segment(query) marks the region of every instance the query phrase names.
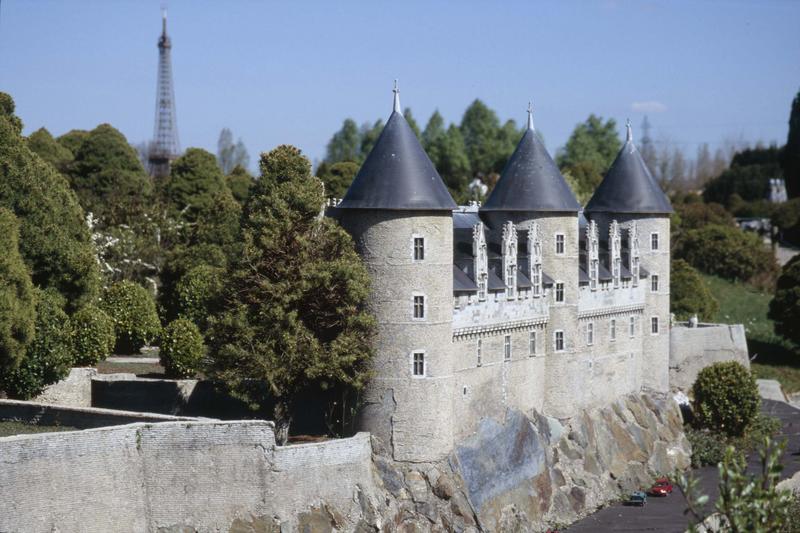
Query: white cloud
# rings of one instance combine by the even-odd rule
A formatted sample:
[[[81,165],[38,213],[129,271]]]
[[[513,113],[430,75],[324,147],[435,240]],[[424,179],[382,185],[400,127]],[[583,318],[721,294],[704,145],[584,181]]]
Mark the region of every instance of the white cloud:
[[[633,112],[653,113],[659,113],[667,111],[667,106],[661,102],[657,101],[644,101],[640,102],[634,102],[630,105]]]

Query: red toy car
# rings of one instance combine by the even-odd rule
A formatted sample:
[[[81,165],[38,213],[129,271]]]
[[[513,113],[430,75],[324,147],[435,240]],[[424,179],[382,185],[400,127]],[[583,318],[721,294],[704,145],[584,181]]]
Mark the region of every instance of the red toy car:
[[[673,486],[667,478],[659,478],[651,488],[649,493],[654,496],[667,496],[673,492]]]

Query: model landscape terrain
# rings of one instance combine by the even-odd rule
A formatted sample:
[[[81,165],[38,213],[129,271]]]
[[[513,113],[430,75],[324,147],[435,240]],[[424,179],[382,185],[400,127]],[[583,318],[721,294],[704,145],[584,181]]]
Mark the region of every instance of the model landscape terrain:
[[[163,12],[158,37],[156,102],[153,140],[134,145],[111,123],[57,133],[29,127],[16,103],[26,95],[0,95],[0,531],[316,532],[339,531],[800,531],[800,253],[800,92],[785,101],[786,143],[698,143],[696,155],[653,139],[647,115],[639,126],[592,114],[573,128],[563,147],[551,153],[537,119],[557,104],[520,102],[518,115],[504,122],[482,99],[474,99],[454,123],[436,109],[421,129],[396,81],[386,80],[384,118],[359,124],[348,117],[327,142],[324,157],[314,160],[292,143],[266,148],[252,164],[245,143],[223,127],[216,152],[180,144],[171,28]]]

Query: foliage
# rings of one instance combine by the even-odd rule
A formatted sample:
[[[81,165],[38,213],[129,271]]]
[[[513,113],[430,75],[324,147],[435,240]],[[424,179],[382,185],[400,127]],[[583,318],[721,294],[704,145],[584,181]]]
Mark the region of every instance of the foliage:
[[[27,139],[28,148],[61,172],[65,170],[74,157],[71,151],[55,140],[47,129],[41,128],[31,134]]]
[[[731,227],[735,225],[735,220],[731,215],[721,204],[713,203],[704,203],[695,201],[690,203],[685,203],[673,204],[676,211],[680,216],[680,226],[682,230],[699,229],[711,224]]]
[[[702,531],[722,531],[734,533],[769,533],[786,530],[791,526],[790,515],[793,498],[790,490],[778,490],[777,485],[781,478],[782,467],[780,460],[786,442],[776,443],[766,437],[759,448],[759,455],[761,467],[756,474],[747,473],[747,460],[739,454],[732,445],[728,447],[719,466],[719,483],[720,495],[715,505],[715,509],[720,519],[719,529],[703,527]],[[709,499],[707,495],[700,495],[698,480],[691,475],[679,475],[677,484],[684,494],[688,505],[687,513],[692,515],[694,522],[688,531],[694,532],[700,531],[697,524],[702,523],[706,513],[702,510]]]
[[[696,314],[701,321],[708,322],[712,320],[719,308],[719,304],[696,270],[683,259],[672,260],[670,276],[670,302],[671,312],[675,314],[678,320],[687,320]]]
[[[358,127],[353,119],[348,118],[344,120],[342,127],[339,131],[335,133],[327,145],[327,149],[325,161],[331,164],[344,161],[359,162],[362,160],[361,149],[361,141]]]
[[[329,198],[342,198],[351,184],[359,169],[359,165],[350,161],[343,161],[331,164],[322,163],[318,169],[317,175],[321,179],[325,186],[325,196]]]
[[[466,146],[460,129],[452,124],[445,130],[442,118],[437,111],[431,117],[422,136],[423,146],[436,168],[439,172],[454,199],[460,203],[466,203],[469,199],[469,193],[468,189],[471,173],[470,161],[467,155]]]
[[[107,358],[113,350],[116,340],[113,320],[102,310],[94,305],[89,304],[77,311],[71,318],[72,329],[71,334],[72,351],[74,356],[74,365],[79,366],[93,366]]]
[[[143,207],[150,203],[152,194],[152,184],[139,159],[136,151],[128,142],[124,135],[109,124],[101,124],[89,132],[75,152],[75,158],[68,166],[65,173],[85,210],[103,219],[107,225],[126,223],[142,211]]]
[[[56,141],[62,146],[70,151],[73,155],[77,152],[81,145],[88,136],[90,131],[85,130],[73,129],[57,138]]]
[[[201,368],[206,351],[202,336],[195,323],[187,319],[179,318],[167,325],[162,336],[160,346],[160,362],[164,366],[167,376],[171,378],[193,378]]]
[[[110,286],[105,292],[102,304],[103,310],[110,316],[114,323],[116,338],[116,352],[121,353],[136,353],[145,345],[157,338],[161,331],[161,327],[153,298],[150,292],[138,284],[128,281],[120,281]]]
[[[0,139],[0,197],[0,206],[8,209],[16,215],[19,221],[19,250],[31,274],[33,283],[41,288],[53,287],[66,297],[70,311],[95,298],[99,285],[99,274],[82,209],[64,177],[30,150],[19,132],[20,120],[13,115],[13,102],[8,95],[0,94]]]
[[[176,314],[190,320],[200,328],[206,329],[208,317],[213,314],[218,306],[222,293],[224,269],[219,268],[204,264],[200,264],[190,269],[178,282],[176,288]]]
[[[800,255],[793,257],[782,269],[781,274],[777,281],[775,293],[769,308],[769,317],[774,321],[776,334],[781,335],[800,345]]]
[[[736,361],[715,363],[702,369],[692,387],[693,409],[697,421],[700,426],[732,436],[742,436],[758,414],[760,399],[754,375],[746,368]]]
[[[686,260],[693,266],[707,273],[721,276],[727,279],[746,281],[761,273],[774,273],[777,269],[775,259],[769,248],[765,246],[758,236],[733,227],[712,224],[701,228],[688,231],[682,241],[682,246],[676,250],[676,255]]]
[[[459,128],[463,138],[467,156],[470,162],[471,174],[475,176],[484,176],[492,172],[499,172],[514,149],[512,144],[510,152],[502,139],[500,123],[496,113],[480,100],[476,98],[465,111]]]
[[[36,310],[35,335],[25,352],[25,357],[17,367],[3,374],[2,379],[2,387],[10,397],[26,400],[41,393],[45,387],[66,377],[72,365],[72,350],[70,321],[62,306],[65,300],[54,289],[44,290],[36,289]]]
[[[186,274],[195,267],[206,266],[225,270],[228,264],[228,258],[222,248],[218,244],[197,243],[190,245],[181,245],[168,252],[165,259],[160,278],[161,284],[158,295],[159,307],[165,322],[173,320],[181,314],[184,304],[179,301],[178,290],[178,285]]]
[[[616,129],[616,122],[612,119],[605,121],[600,117],[591,114],[586,121],[577,125],[570,136],[563,150],[558,154],[556,161],[562,172],[569,172],[577,186],[576,194],[591,194],[601,182],[604,174],[609,168],[620,149],[621,145]]]
[[[165,196],[171,208],[176,212],[185,212],[184,218],[190,221],[195,221],[198,212],[210,208],[215,196],[224,191],[228,191],[225,178],[217,163],[214,155],[200,148],[189,148],[184,154],[173,162],[170,169],[170,177],[165,187]]]
[[[800,90],[793,100],[791,108],[787,141],[782,154],[781,162],[784,178],[786,183],[787,193],[790,198],[800,197]]]
[[[236,201],[242,204],[246,201],[250,194],[250,190],[254,184],[254,180],[246,168],[240,165],[236,165],[231,172],[226,175],[226,182],[228,187]]]
[[[363,124],[360,130],[361,141],[360,142],[360,160],[363,161],[373,148],[385,125],[382,119],[378,119],[371,125],[368,123]]]
[[[403,112],[403,116],[411,129],[414,133],[419,140],[421,136],[421,131],[414,117],[410,108],[406,107]]]
[[[772,146],[768,148],[746,149],[734,155],[730,167],[708,183],[704,189],[703,196],[706,202],[715,202],[730,206],[729,201],[730,197],[735,194],[745,201],[765,200],[769,193],[769,179],[781,177],[781,171],[779,163],[780,153],[778,147]]]
[[[16,366],[22,358],[29,343],[33,340],[35,331],[35,298],[30,276],[20,255],[18,243],[19,224],[14,214],[4,208],[0,208],[0,248],[3,252],[0,256],[0,370]]]
[[[216,318],[207,337],[211,346],[211,374],[228,385],[235,394],[257,408],[265,409],[270,401],[276,401],[274,416],[278,425],[279,441],[288,437],[292,403],[302,390],[361,389],[369,376],[368,363],[372,354],[371,343],[374,321],[363,309],[369,292],[369,276],[354,249],[350,236],[331,219],[318,217],[323,200],[321,183],[311,175],[309,162],[297,148],[282,145],[261,157],[262,174],[245,210],[242,235],[243,250],[226,275],[224,308]]]
[[[707,465],[715,465],[722,461],[727,446],[732,446],[740,453],[744,455],[757,448],[758,444],[766,437],[773,437],[781,431],[781,423],[780,419],[759,413],[743,436],[731,437],[723,433],[713,431],[706,429],[687,426],[684,430],[692,448],[692,467],[697,468]]]
[[[231,130],[224,127],[220,134],[218,142],[217,161],[222,172],[226,175],[231,174],[237,166],[245,169],[249,166],[250,158],[246,148],[241,138],[234,144]]]

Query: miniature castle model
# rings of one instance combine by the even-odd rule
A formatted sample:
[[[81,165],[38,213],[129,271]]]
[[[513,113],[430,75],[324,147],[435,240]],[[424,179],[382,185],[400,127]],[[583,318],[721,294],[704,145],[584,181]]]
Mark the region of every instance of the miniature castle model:
[[[644,390],[667,392],[669,370],[670,204],[646,167],[633,142],[629,123],[624,146],[583,212],[535,130],[530,106],[526,131],[485,204],[458,207],[403,116],[395,88],[394,109],[384,129],[343,199],[329,210],[350,233],[373,281],[370,308],[378,323],[374,372],[359,421],[361,428],[376,435],[396,460],[417,462],[442,459],[486,418],[502,421],[508,409],[560,418],[572,417],[582,409],[606,405],[619,396]]]

